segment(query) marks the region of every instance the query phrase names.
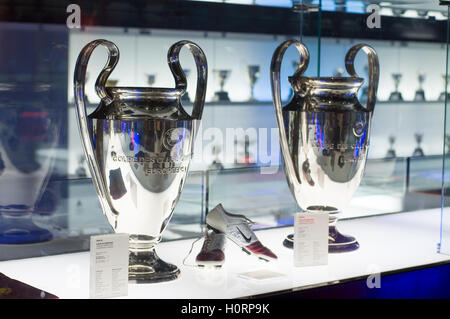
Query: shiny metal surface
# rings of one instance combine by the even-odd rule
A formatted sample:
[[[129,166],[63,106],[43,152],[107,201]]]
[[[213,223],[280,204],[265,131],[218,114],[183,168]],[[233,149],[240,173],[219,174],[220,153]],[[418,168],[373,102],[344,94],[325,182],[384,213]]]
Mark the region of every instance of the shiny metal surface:
[[[178,268],[159,259],[154,249],[169,221],[180,196],[188,170],[193,148],[193,143],[202,113],[206,91],[207,73],[206,57],[197,45],[188,41],[177,42],[168,51],[168,62],[176,83],[176,88],[147,88],[105,87],[105,82],[117,63],[119,55],[118,48],[111,42],[104,40],[96,40],[87,45],[79,55],[75,71],[75,96],[80,130],[86,155],[103,211],[116,232],[126,233],[130,234],[130,254],[129,279],[138,282],[155,282],[175,279],[179,273]],[[94,112],[87,117],[84,96],[85,73],[90,54],[99,45],[105,46],[109,52],[109,60],[96,81],[96,90],[102,101]],[[179,52],[184,45],[193,53],[198,73],[196,97],[191,115],[187,114],[181,106],[180,99],[187,87],[186,77],[179,63]]]
[[[322,211],[330,214],[330,251],[352,250],[359,246],[353,237],[340,234],[336,229],[337,214],[345,208],[360,184],[367,156],[372,115],[375,106],[379,72],[377,55],[371,47],[363,44],[356,45],[349,50],[346,57],[346,68],[351,77],[306,77],[302,76],[309,62],[309,54],[307,48],[299,41],[286,41],[277,48],[273,56],[271,67],[271,79],[273,99],[279,132],[285,174],[291,191],[300,207],[306,211]],[[282,107],[280,92],[280,71],[282,59],[285,51],[291,45],[295,46],[300,55],[300,62],[296,72],[289,80],[294,90],[294,96],[286,106]],[[362,106],[357,99],[357,93],[363,82],[354,71],[354,58],[361,49],[369,56],[369,83],[366,107]]]

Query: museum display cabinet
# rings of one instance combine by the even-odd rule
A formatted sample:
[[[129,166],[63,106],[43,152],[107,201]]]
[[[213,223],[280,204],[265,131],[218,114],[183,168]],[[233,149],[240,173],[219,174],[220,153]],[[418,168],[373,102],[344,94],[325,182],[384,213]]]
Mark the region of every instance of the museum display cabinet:
[[[385,276],[450,263],[449,171],[450,137],[448,115],[448,3],[424,0],[406,1],[338,0],[118,1],[80,1],[69,10],[70,1],[16,1],[0,6],[0,273],[63,298],[89,298],[89,252],[91,236],[124,231],[116,217],[139,211],[124,224],[152,228],[163,238],[156,249],[160,257],[179,267],[179,278],[166,283],[129,283],[129,298],[222,298],[291,296],[300,291],[363,280],[375,272]],[[327,266],[294,267],[292,250],[282,245],[292,232],[296,211],[322,211],[335,206],[339,216],[339,229],[356,237],[358,245],[336,254],[330,249]],[[198,257],[212,214],[220,203],[227,212],[251,219],[253,234],[278,258],[274,261],[259,260],[250,249],[227,242],[222,267],[199,267]],[[171,178],[137,174],[146,161],[157,161],[160,154],[170,154]],[[278,274],[274,279],[248,279],[242,274],[256,270]],[[181,150],[190,156],[181,176],[173,153]],[[165,105],[160,109],[140,108],[143,101]],[[143,124],[148,116],[157,123],[151,130]],[[164,113],[174,100],[178,100],[175,113]],[[167,214],[155,221],[158,208]],[[117,156],[118,142],[127,145]],[[296,107],[304,108],[303,116],[296,113]],[[105,159],[111,152],[113,161]],[[333,240],[340,241],[340,232]]]

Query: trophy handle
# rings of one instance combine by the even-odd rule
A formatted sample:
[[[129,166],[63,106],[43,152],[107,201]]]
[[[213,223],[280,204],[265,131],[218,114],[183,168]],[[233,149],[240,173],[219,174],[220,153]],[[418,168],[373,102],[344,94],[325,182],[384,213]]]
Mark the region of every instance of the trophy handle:
[[[294,187],[301,183],[294,168],[294,164],[290,156],[282,110],[280,79],[280,72],[282,60],[286,50],[289,46],[294,45],[300,56],[300,62],[293,77],[302,75],[306,71],[309,61],[309,53],[305,45],[298,41],[294,40],[288,40],[279,45],[275,51],[272,58],[270,71],[271,73],[271,82],[272,94],[279,135],[281,149],[283,158],[285,165],[286,174],[289,183],[293,184]],[[297,176],[295,185],[295,181],[289,180],[292,176]]]
[[[106,40],[95,40],[86,45],[82,50],[79,55],[76,63],[74,75],[74,91],[79,131],[82,139],[84,152],[89,166],[94,184],[99,195],[101,204],[104,212],[110,211],[108,204],[108,198],[104,192],[107,189],[102,178],[95,158],[93,145],[90,137],[88,120],[86,107],[87,103],[85,95],[85,81],[88,62],[92,53],[97,46],[102,45],[108,50],[108,60],[98,77],[95,85],[98,96],[107,104],[110,104],[113,100],[111,96],[106,92],[105,85],[107,79],[117,64],[119,57],[119,50],[115,44]]]
[[[187,87],[187,83],[185,74],[179,62],[179,54],[182,47],[186,46],[190,51],[194,57],[197,69],[197,87],[191,118],[200,120],[202,116],[206,92],[207,82],[207,60],[205,55],[201,48],[196,44],[186,40],[182,40],[172,45],[168,52],[168,63],[171,71],[175,79],[176,89],[182,89],[184,94]]]
[[[369,73],[368,94],[366,108],[369,112],[373,112],[375,106],[376,100],[376,95],[378,86],[379,78],[379,64],[378,57],[376,52],[371,46],[364,44],[358,44],[349,49],[346,55],[345,60],[346,69],[350,76],[354,77],[358,77],[355,71],[354,66],[354,60],[356,55],[361,49],[367,54],[368,58]]]

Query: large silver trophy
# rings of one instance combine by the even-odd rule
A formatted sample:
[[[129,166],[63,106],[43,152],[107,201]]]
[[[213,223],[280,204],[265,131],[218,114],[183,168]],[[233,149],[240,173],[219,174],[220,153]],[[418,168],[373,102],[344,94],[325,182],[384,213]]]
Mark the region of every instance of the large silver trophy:
[[[155,252],[155,247],[160,240],[162,233],[168,224],[178,201],[186,178],[193,149],[193,142],[202,114],[205,97],[207,78],[207,62],[203,51],[194,43],[187,41],[180,41],[171,46],[168,53],[168,63],[176,84],[175,88],[151,88],[105,87],[105,83],[119,60],[119,51],[114,43],[104,40],[96,40],[84,47],[78,58],[75,70],[74,84],[77,114],[84,150],[103,211],[115,232],[130,234],[129,280],[136,282],[156,282],[176,279],[180,273],[178,268],[161,260]],[[84,86],[86,70],[91,54],[98,45],[106,47],[109,53],[108,61],[98,77],[95,90],[102,101],[92,114],[87,115],[84,98]],[[179,100],[187,88],[186,78],[179,61],[179,53],[182,47],[187,47],[193,55],[196,63],[198,75],[196,97],[191,115],[185,112]]]
[[[328,213],[330,217],[329,234],[329,252],[351,251],[358,248],[359,244],[354,237],[341,234],[336,228],[337,216],[346,206],[359,186],[364,170],[369,143],[369,136],[372,116],[375,105],[379,74],[379,67],[377,55],[374,49],[364,44],[355,45],[348,52],[345,59],[347,71],[351,77],[306,77],[301,75],[306,71],[309,60],[309,52],[301,42],[290,40],[281,44],[274,53],[271,64],[271,80],[273,100],[279,132],[279,136],[285,173],[288,184],[299,206],[306,212],[321,212]],[[288,78],[294,90],[294,96],[286,106],[282,106],[280,91],[280,69],[284,53],[290,45],[294,45],[300,55],[300,63],[294,75]],[[365,108],[357,100],[357,93],[364,80],[358,77],[354,68],[354,58],[361,49],[368,55],[370,68],[368,98]],[[293,235],[289,235],[284,242],[285,247],[293,247]]]

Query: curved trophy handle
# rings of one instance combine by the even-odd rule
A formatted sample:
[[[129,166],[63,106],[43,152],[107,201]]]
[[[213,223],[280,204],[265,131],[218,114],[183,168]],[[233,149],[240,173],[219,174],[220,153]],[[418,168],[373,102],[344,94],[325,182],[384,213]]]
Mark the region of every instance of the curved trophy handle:
[[[364,44],[358,44],[349,49],[346,55],[345,60],[346,69],[350,76],[354,77],[358,77],[355,71],[354,66],[354,60],[357,53],[362,49],[366,53],[368,57],[369,67],[369,74],[368,93],[366,109],[370,112],[373,112],[375,106],[376,100],[376,95],[378,86],[379,76],[379,64],[378,57],[376,52],[371,46]]]
[[[270,71],[271,73],[271,84],[273,101],[279,133],[280,144],[286,171],[288,182],[294,186],[301,183],[294,168],[294,164],[290,156],[282,111],[281,91],[280,82],[280,72],[282,60],[286,50],[289,46],[294,45],[300,56],[300,62],[294,76],[299,76],[306,71],[309,61],[309,53],[305,45],[298,41],[294,40],[288,40],[279,45],[275,51],[272,58]],[[296,184],[290,179],[296,175],[297,184]]]
[[[204,105],[207,83],[207,60],[205,55],[201,48],[196,44],[186,40],[182,40],[172,45],[168,52],[168,64],[175,79],[176,89],[186,90],[187,86],[186,77],[179,61],[179,54],[182,47],[185,46],[189,49],[194,57],[197,69],[197,86],[195,98],[193,105],[192,118],[195,119],[201,119]]]
[[[113,100],[106,91],[105,86],[106,81],[118,62],[119,56],[119,50],[115,44],[106,40],[95,40],[86,45],[82,50],[79,55],[76,63],[74,75],[74,90],[76,106],[76,111],[79,129],[82,140],[83,147],[94,184],[101,200],[100,201],[104,212],[110,210],[107,202],[108,200],[106,194],[104,193],[106,189],[97,164],[94,153],[94,148],[91,141],[89,131],[89,125],[87,119],[87,113],[86,109],[87,103],[85,95],[85,81],[88,62],[92,53],[97,46],[102,45],[108,50],[109,55],[108,60],[97,79],[95,87],[98,95],[106,104],[110,104]]]

